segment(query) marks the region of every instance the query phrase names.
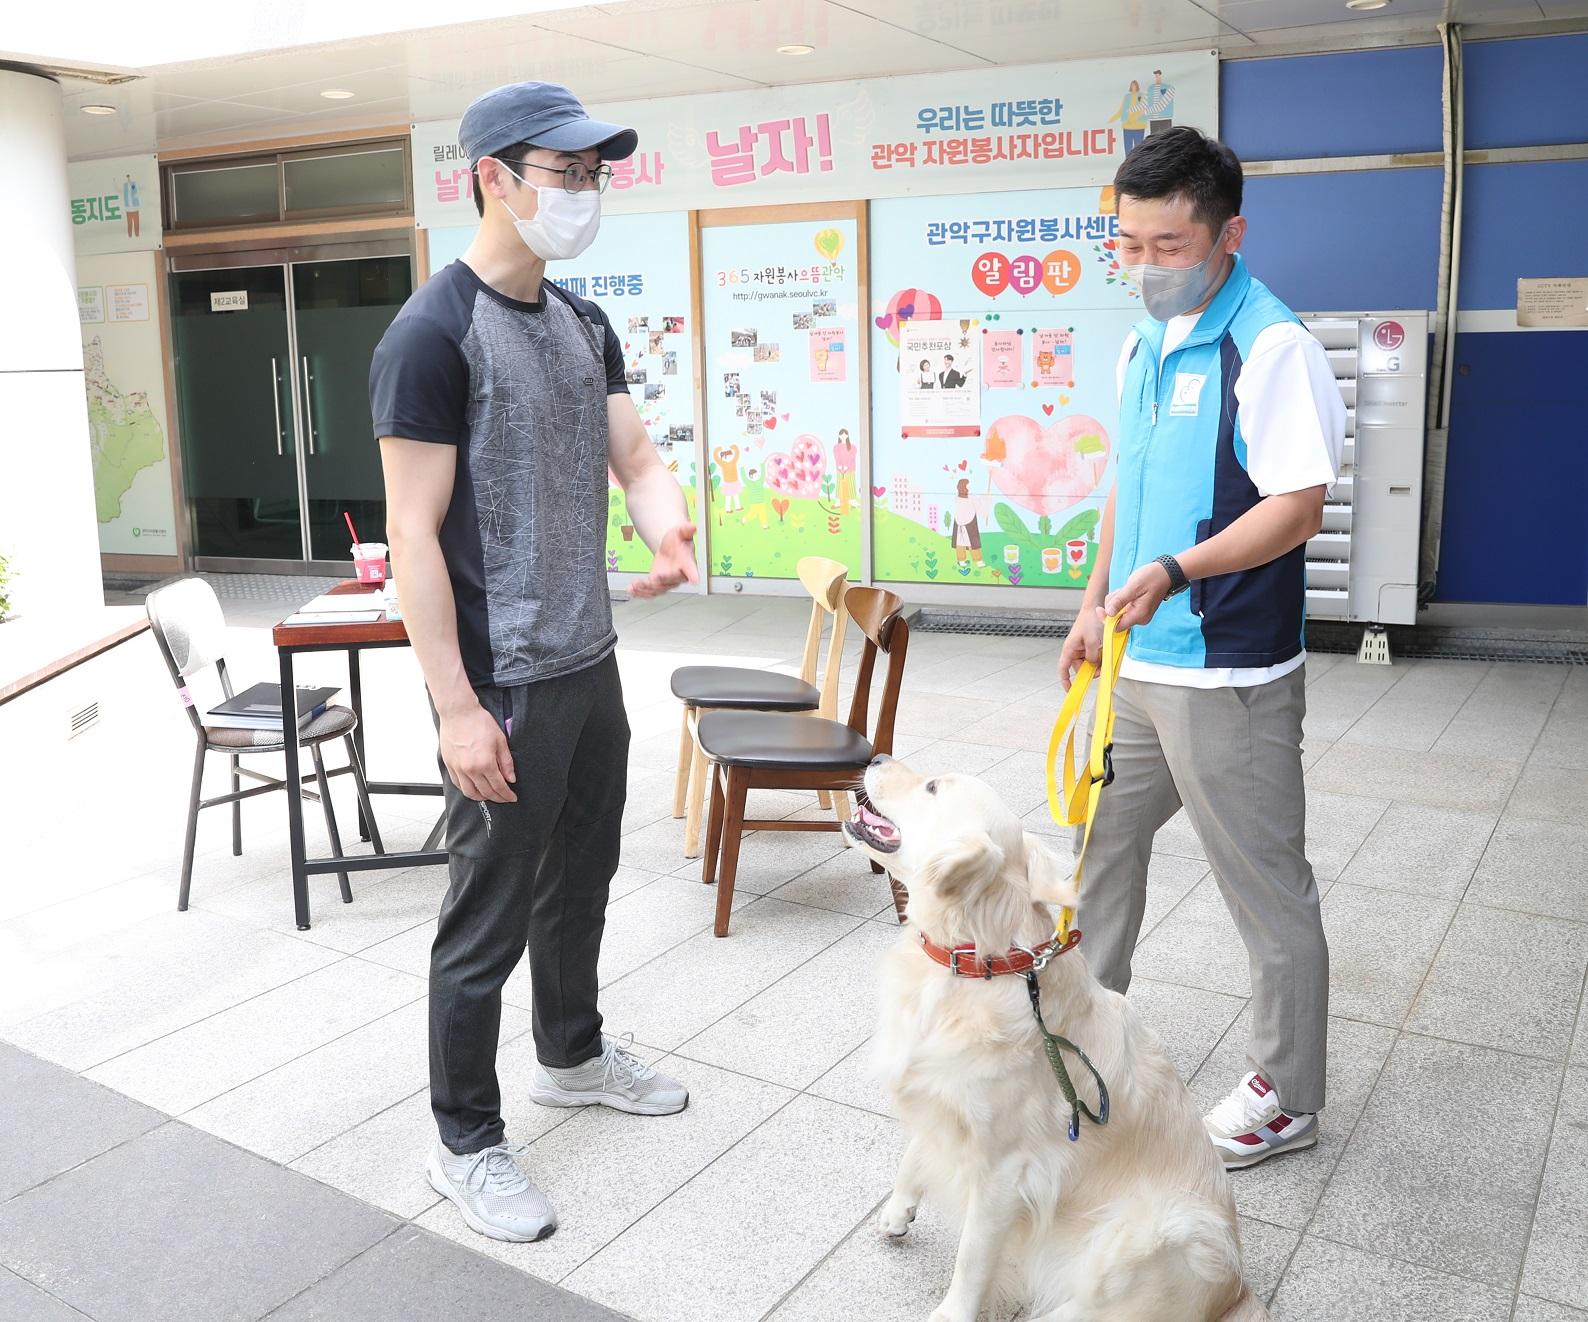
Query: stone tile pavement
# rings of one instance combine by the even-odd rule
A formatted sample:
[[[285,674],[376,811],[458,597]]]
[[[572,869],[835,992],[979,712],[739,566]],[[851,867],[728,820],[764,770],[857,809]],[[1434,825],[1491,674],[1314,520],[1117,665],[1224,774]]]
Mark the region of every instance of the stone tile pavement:
[[[53,718],[36,694],[5,710],[0,788],[9,848],[0,883],[0,1077],[0,1319],[203,1319],[603,1318],[744,1320],[921,1319],[937,1304],[952,1268],[953,1232],[928,1210],[906,1243],[881,1243],[870,1227],[902,1142],[865,1064],[878,952],[898,936],[885,883],[828,835],[764,835],[746,841],[732,937],[711,937],[712,901],[670,815],[678,714],[666,688],[672,667],[713,658],[794,668],[806,613],[797,601],[732,596],[618,606],[633,745],[623,867],[614,887],[601,972],[608,1025],[692,1085],[692,1107],[664,1120],[539,1109],[523,1095],[532,1053],[525,969],[508,983],[501,1060],[509,1132],[562,1213],[559,1233],[541,1245],[501,1245],[472,1236],[427,1185],[420,1162],[430,1137],[423,1021],[429,943],[445,879],[440,869],[353,874],[355,903],[341,905],[332,878],[315,878],[313,929],[292,924],[282,801],[273,795],[245,804],[244,855],[232,857],[225,812],[204,814],[190,912],[174,911],[191,743],[184,717],[148,639],[105,657],[101,728],[68,744],[24,737]],[[1538,665],[1408,662],[1386,669],[1321,655],[1309,662],[1309,834],[1333,956],[1330,1100],[1317,1148],[1235,1176],[1251,1277],[1284,1322],[1561,1322],[1588,1316],[1588,671]],[[1051,640],[918,634],[912,641],[897,751],[923,768],[981,774],[1047,832],[1040,753],[1057,700]],[[1246,962],[1193,833],[1178,819],[1159,836],[1132,1000],[1158,1029],[1198,1100],[1210,1104],[1241,1075],[1250,986]],[[434,777],[434,742],[411,654],[365,658],[371,766],[382,778]],[[227,600],[239,676],[270,677],[269,600]],[[434,800],[378,800],[388,846],[417,847],[436,816]],[[768,794],[758,815],[812,814],[809,798]],[[312,657],[303,681],[340,681],[339,659]],[[347,838],[353,806],[336,783]]]

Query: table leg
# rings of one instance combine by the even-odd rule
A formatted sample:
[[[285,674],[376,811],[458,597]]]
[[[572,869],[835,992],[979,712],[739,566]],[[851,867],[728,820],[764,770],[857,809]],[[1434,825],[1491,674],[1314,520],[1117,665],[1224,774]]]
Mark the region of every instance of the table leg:
[[[348,652],[349,685],[350,703],[357,719],[353,735],[354,743],[358,753],[360,765],[366,768],[368,776],[362,708],[362,692],[359,648],[349,647]],[[368,820],[361,800],[358,810],[358,826],[361,839],[367,842],[371,839]]]
[[[293,653],[289,648],[280,648],[279,652],[280,682],[282,697],[286,795],[288,803],[289,839],[295,919],[298,930],[310,930],[310,910],[305,863],[306,853],[299,764],[299,736],[296,713]]]

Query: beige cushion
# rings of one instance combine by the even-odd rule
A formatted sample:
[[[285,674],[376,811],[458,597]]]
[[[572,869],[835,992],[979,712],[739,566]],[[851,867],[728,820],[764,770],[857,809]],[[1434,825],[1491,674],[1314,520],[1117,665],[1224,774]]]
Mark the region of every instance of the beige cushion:
[[[216,727],[205,727],[206,739],[208,747],[264,751],[279,750],[285,746],[283,731]],[[305,747],[345,735],[356,727],[357,719],[351,708],[333,705],[300,729],[299,742]]]

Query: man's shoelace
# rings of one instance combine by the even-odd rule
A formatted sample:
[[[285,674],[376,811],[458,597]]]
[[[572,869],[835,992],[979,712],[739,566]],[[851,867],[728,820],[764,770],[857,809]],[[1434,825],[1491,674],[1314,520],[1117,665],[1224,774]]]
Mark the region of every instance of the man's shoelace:
[[[602,1061],[604,1083],[615,1083],[623,1087],[630,1087],[654,1078],[657,1072],[655,1068],[644,1064],[629,1049],[635,1040],[630,1032],[620,1039],[609,1037],[604,1038]]]
[[[528,1145],[521,1144],[512,1146],[502,1145],[485,1149],[475,1154],[464,1172],[462,1183],[465,1190],[471,1193],[487,1192],[500,1197],[510,1197],[523,1192],[532,1186],[513,1158],[526,1152]]]
[[[1216,1127],[1233,1132],[1244,1131],[1279,1113],[1269,1099],[1257,1098],[1244,1082],[1212,1111],[1210,1119]]]

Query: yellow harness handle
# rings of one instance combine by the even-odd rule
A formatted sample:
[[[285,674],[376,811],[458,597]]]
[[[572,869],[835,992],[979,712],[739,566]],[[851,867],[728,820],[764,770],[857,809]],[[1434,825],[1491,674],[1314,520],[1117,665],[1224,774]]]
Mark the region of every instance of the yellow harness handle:
[[[1118,629],[1119,614],[1105,619],[1100,663],[1084,662],[1078,669],[1053,728],[1047,752],[1046,783],[1050,812],[1056,824],[1084,825],[1082,845],[1076,859],[1074,884],[1078,893],[1082,882],[1082,869],[1101,792],[1112,779],[1111,755],[1115,715],[1114,690],[1124,656],[1128,629]],[[1089,756],[1079,775],[1075,768],[1075,742],[1084,700],[1093,682],[1100,677]],[[1067,941],[1074,921],[1074,910],[1064,905],[1055,930],[1060,941]],[[1063,791],[1061,800],[1058,782],[1058,763],[1063,756]]]

